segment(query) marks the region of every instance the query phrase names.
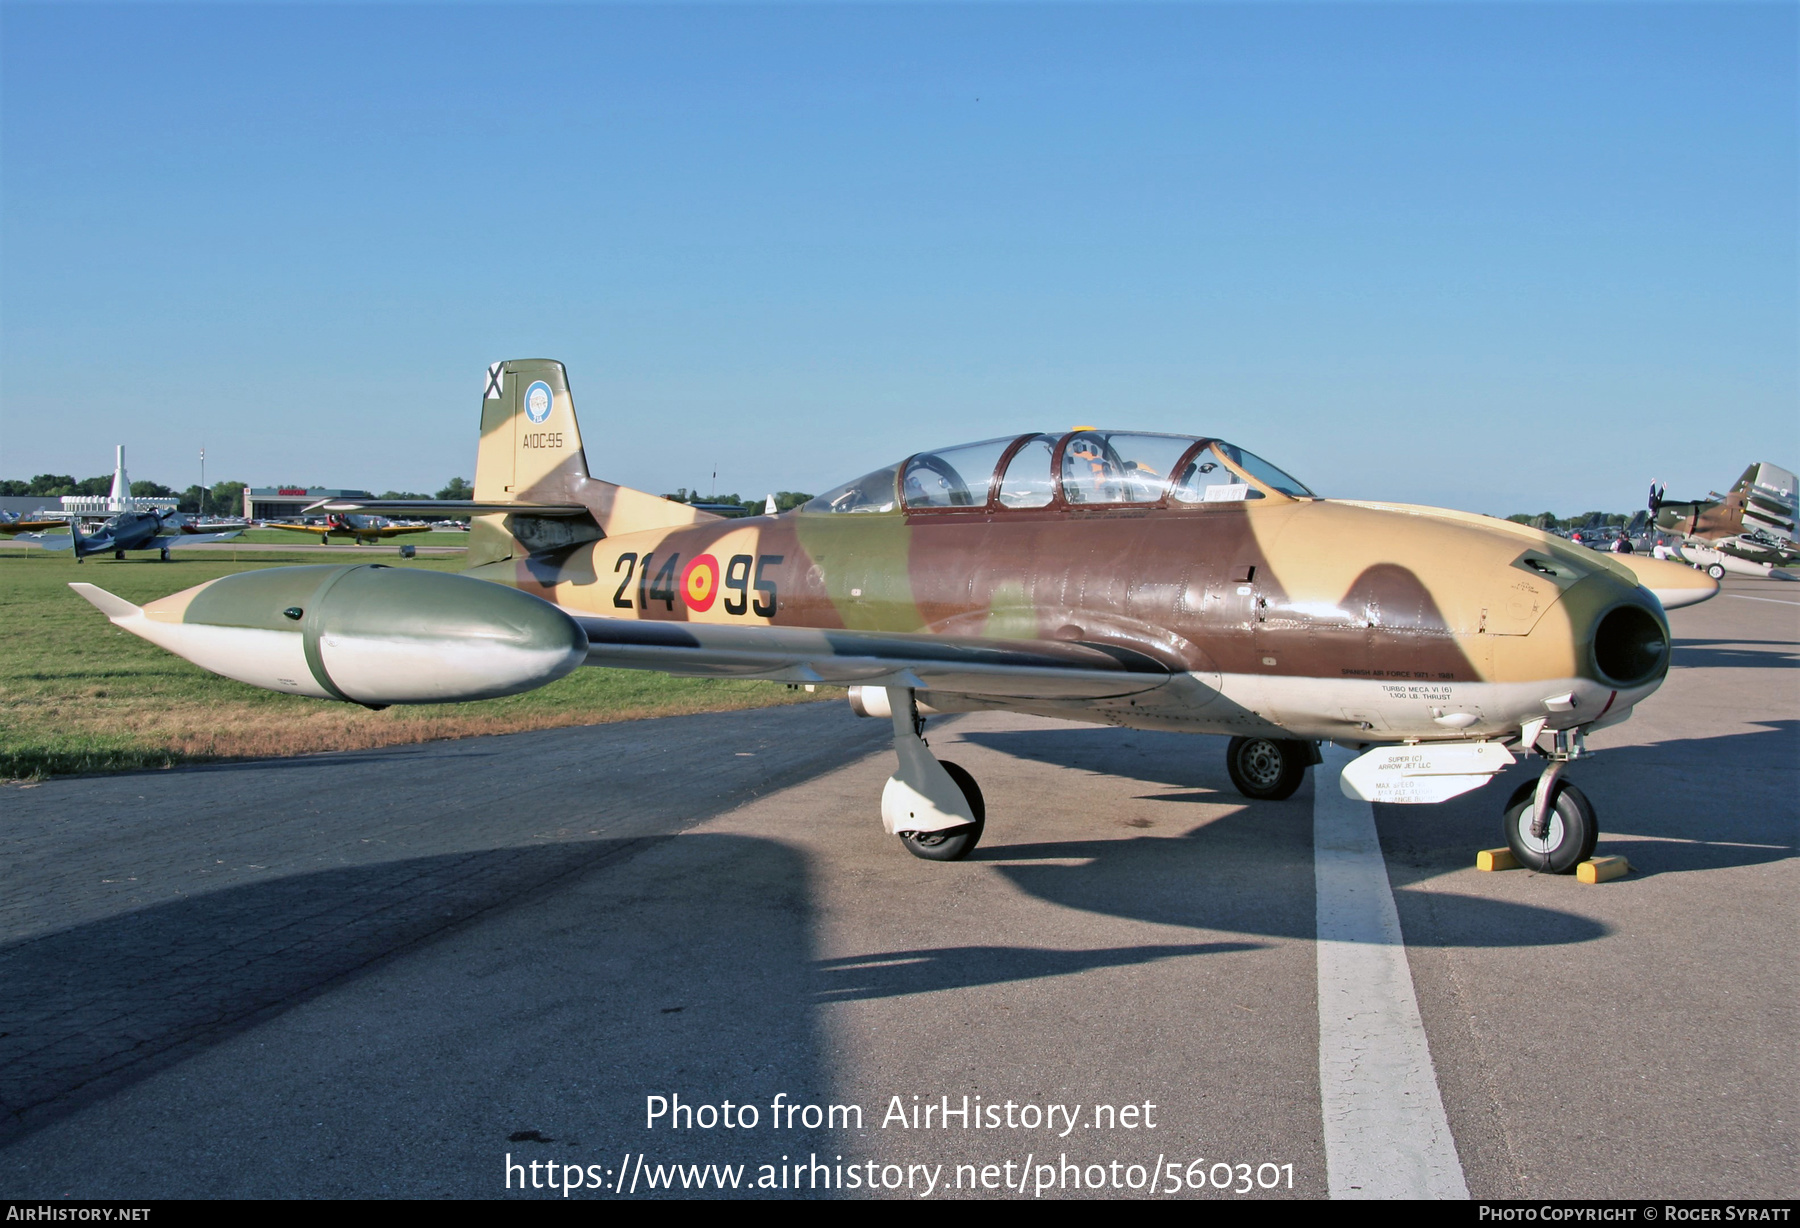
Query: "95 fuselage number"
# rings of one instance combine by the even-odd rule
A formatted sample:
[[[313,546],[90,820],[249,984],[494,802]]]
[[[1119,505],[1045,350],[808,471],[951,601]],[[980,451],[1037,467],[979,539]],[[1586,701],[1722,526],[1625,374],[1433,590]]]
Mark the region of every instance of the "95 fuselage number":
[[[618,580],[612,601],[613,608],[649,612],[660,602],[663,612],[673,612],[678,601],[695,613],[705,613],[717,603],[727,615],[772,618],[779,607],[778,579],[768,571],[784,562],[783,554],[733,554],[722,566],[711,553],[685,557],[679,552],[651,552],[626,552],[617,557],[613,571]]]

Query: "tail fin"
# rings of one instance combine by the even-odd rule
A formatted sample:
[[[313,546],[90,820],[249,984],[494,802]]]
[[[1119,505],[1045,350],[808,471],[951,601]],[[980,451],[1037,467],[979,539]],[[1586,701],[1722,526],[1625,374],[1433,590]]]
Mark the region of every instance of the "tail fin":
[[[564,366],[556,360],[532,359],[498,362],[487,368],[474,494],[476,502],[539,504],[582,504],[588,508],[601,535],[614,536],[658,527],[678,527],[715,518],[686,505],[591,477]],[[524,514],[477,516],[470,548],[471,565],[547,548],[546,526]],[[566,521],[553,534],[560,545],[571,541]]]

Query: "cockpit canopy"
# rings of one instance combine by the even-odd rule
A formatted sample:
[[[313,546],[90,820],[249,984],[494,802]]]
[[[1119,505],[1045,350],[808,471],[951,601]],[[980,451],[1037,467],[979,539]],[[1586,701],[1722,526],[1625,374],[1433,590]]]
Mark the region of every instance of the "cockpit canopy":
[[[826,492],[803,506],[805,512],[858,513],[985,508],[991,510],[1039,508],[1053,505],[1191,505],[1241,502],[1261,498],[1314,498],[1313,492],[1268,462],[1226,442],[1205,437],[1106,431],[1084,428],[1063,435],[1033,434],[1010,436],[921,453]]]

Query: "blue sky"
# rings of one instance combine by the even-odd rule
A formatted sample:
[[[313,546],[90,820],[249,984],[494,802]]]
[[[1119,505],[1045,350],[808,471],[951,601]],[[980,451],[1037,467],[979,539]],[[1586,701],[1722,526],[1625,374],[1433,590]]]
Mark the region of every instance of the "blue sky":
[[[919,448],[1079,422],[1224,436],[1267,456],[1326,494],[1411,500],[1492,512],[1637,507],[1652,476],[1679,495],[1725,485],[1757,458],[1800,469],[1796,6],[1781,4],[730,5],[4,5],[0,17],[0,476],[104,472],[123,442],[135,477],[188,485],[205,442],[208,478],[426,490],[472,471],[481,369],[499,357],[558,357],[568,364],[591,464],[598,475],[656,491],[718,482],[720,491],[819,490]]]

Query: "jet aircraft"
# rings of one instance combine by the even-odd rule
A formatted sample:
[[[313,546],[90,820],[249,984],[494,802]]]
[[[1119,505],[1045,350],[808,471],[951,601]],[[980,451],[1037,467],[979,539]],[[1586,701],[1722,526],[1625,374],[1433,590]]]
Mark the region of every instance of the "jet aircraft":
[[[267,528],[316,534],[323,544],[329,544],[332,535],[351,537],[355,544],[377,544],[385,538],[433,531],[431,525],[397,525],[382,517],[337,513],[326,516],[324,524],[277,522],[265,524]]]
[[[1793,473],[1767,462],[1752,463],[1727,494],[1711,493],[1706,500],[1667,500],[1666,485],[1652,484],[1647,508],[1659,529],[1682,536],[1681,556],[1706,569],[1715,580],[1730,572],[1768,578],[1774,568],[1800,563],[1795,524],[1800,515],[1800,482]]]
[[[592,476],[562,364],[520,359],[488,368],[473,501],[447,505],[475,516],[466,571],[458,575],[370,565],[269,568],[221,578],[139,607],[87,584],[75,587],[116,624],[222,675],[283,692],[374,706],[487,698],[537,688],[586,663],[706,676],[849,685],[856,713],[892,720],[898,764],[881,797],[881,822],[915,856],[942,861],[966,855],[983,834],[985,799],[969,772],[935,757],[920,735],[930,714],[994,708],[1140,728],[1230,735],[1226,766],[1237,789],[1254,800],[1292,795],[1327,739],[1365,751],[1341,775],[1346,794],[1385,802],[1433,803],[1483,785],[1521,753],[1544,756],[1545,769],[1502,807],[1506,840],[1525,865],[1565,873],[1591,854],[1598,829],[1592,805],[1563,774],[1590,730],[1624,720],[1665,678],[1671,641],[1664,609],[1710,598],[1717,583],[1680,563],[1595,553],[1519,524],[1439,508],[1325,498],[1257,455],[1217,438],[1093,429],[1022,433],[917,453],[850,481],[785,514],[727,520]],[[332,510],[406,511],[406,505],[347,499]]]

